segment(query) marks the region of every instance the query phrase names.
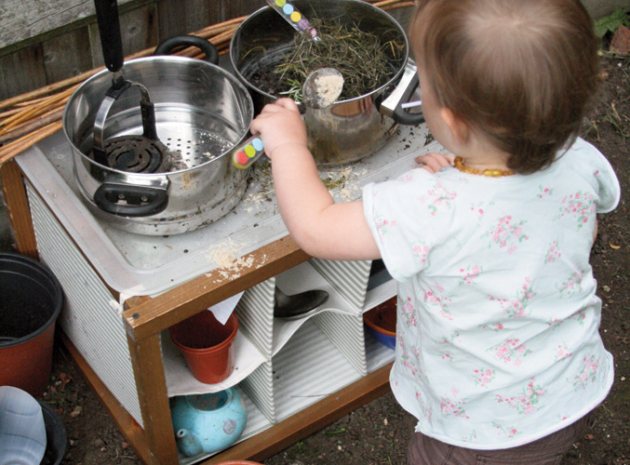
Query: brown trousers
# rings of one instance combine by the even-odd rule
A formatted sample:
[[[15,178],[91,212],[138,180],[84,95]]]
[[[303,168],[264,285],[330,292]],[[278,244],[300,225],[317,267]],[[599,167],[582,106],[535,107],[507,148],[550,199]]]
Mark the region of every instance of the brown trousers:
[[[475,450],[449,445],[419,433],[414,433],[409,445],[407,460],[407,465],[559,465],[565,453],[569,450],[573,443],[580,439],[587,425],[590,415],[588,415],[559,431],[528,444],[509,449],[497,450]]]

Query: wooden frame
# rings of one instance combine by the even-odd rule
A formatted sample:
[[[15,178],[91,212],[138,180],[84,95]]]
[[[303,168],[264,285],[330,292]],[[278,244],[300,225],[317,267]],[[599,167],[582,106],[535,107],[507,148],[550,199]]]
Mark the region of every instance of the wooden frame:
[[[288,236],[257,249],[243,261],[252,264],[239,270],[239,277],[226,278],[216,270],[174,288],[156,297],[134,297],[126,301],[123,317],[144,427],[140,426],[109,391],[67,337],[61,338],[64,344],[96,393],[111,414],[122,433],[134,449],[141,460],[148,465],[171,465],[179,462],[174,432],[172,425],[160,345],[160,332],[210,306],[303,262],[309,258]],[[261,460],[280,451],[294,442],[309,435],[361,405],[387,392],[390,365],[388,364],[332,395],[264,431],[200,463],[207,465],[216,464],[226,460],[243,459]],[[37,248],[22,171],[14,160],[0,166],[0,174],[18,252],[37,257]]]

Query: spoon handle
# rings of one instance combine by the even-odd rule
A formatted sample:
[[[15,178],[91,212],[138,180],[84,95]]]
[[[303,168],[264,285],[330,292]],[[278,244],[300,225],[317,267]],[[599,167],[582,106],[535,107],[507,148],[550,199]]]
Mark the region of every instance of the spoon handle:
[[[267,4],[272,8],[294,28],[297,32],[310,36],[315,41],[320,40],[317,30],[312,26],[307,18],[291,3],[285,0],[266,0]]]
[[[238,169],[247,169],[264,154],[264,146],[262,140],[259,138],[254,136],[249,138],[236,149],[232,153],[232,162],[234,167]]]

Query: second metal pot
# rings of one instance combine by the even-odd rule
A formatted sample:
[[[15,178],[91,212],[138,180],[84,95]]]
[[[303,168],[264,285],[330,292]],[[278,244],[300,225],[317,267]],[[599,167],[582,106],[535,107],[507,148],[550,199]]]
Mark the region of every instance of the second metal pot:
[[[340,101],[325,109],[305,111],[304,118],[307,128],[310,148],[319,166],[336,166],[356,161],[373,153],[382,147],[393,134],[398,123],[415,125],[424,121],[421,113],[412,114],[401,109],[401,103],[410,97],[417,87],[416,67],[409,59],[409,44],[401,25],[387,13],[362,0],[294,0],[293,4],[309,18],[339,21],[378,35],[384,42],[394,40],[402,45],[403,49],[393,63],[395,70],[383,85],[360,96]],[[291,44],[295,33],[274,10],[267,6],[256,11],[241,24],[233,35],[230,46],[230,60],[236,74],[252,91],[256,113],[266,104],[278,98],[257,87],[253,78],[260,67],[281,62]]]

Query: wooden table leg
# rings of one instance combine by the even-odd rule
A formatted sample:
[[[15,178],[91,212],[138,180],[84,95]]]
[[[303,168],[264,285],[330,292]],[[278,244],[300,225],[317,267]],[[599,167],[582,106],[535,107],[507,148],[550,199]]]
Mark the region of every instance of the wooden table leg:
[[[21,170],[14,160],[10,160],[0,166],[0,175],[2,180],[3,194],[7,207],[10,221],[14,236],[17,251],[23,254],[38,259],[37,245],[32,223],[26,190],[24,184]]]
[[[127,337],[142,415],[144,429],[148,446],[151,465],[171,465],[179,463],[174,431],[172,423],[160,346],[160,333],[138,340]]]

